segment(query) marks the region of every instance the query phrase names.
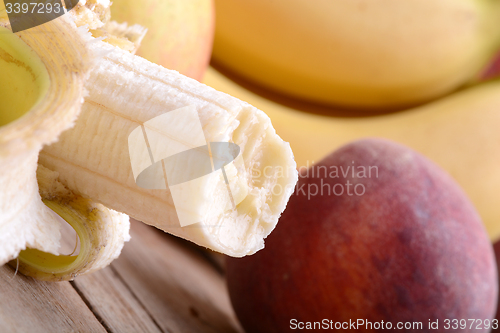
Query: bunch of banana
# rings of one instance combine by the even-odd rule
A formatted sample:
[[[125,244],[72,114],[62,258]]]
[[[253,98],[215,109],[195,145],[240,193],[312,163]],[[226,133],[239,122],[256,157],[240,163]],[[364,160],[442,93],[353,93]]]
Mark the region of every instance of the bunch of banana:
[[[290,146],[277,135],[267,115],[248,104],[167,69],[160,67],[132,54],[144,33],[139,27],[121,26],[108,22],[106,1],[81,1],[72,13],[15,35],[10,32],[5,10],[0,9],[0,72],[11,80],[2,80],[0,110],[0,265],[19,256],[19,268],[22,273],[46,280],[67,280],[103,267],[118,256],[128,236],[128,215],[206,247],[234,256],[250,254],[262,248],[264,239],[273,229],[291,194],[298,176]],[[197,213],[209,202],[209,207],[228,207],[227,193],[212,190],[225,188],[225,181],[233,192],[236,209],[212,210],[200,224],[180,227],[170,190],[149,190],[136,186],[128,149],[128,134],[152,118],[186,106],[193,108],[198,114],[207,142],[231,142],[239,145],[244,164],[228,169],[225,179],[216,172],[207,176],[204,190],[183,193],[190,197],[190,212]],[[80,238],[81,250],[77,256],[58,256],[59,233],[54,211],[71,224]],[[284,190],[278,192],[272,190],[277,184]],[[107,43],[93,36],[107,37]]]

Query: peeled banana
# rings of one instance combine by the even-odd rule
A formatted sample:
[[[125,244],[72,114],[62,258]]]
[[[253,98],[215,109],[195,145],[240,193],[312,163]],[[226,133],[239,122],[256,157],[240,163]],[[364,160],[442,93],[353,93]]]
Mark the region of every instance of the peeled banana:
[[[140,27],[117,26],[108,20],[108,2],[101,0],[80,2],[70,14],[15,35],[8,31],[9,23],[5,14],[0,11],[0,69],[14,79],[9,84],[1,87],[0,97],[8,102],[1,105],[0,144],[0,264],[19,256],[21,273],[45,280],[67,280],[103,267],[118,256],[124,243],[128,240],[128,215],[206,247],[234,256],[251,254],[263,247],[263,240],[273,229],[291,194],[298,177],[290,146],[278,137],[267,115],[250,105],[179,74],[151,63],[133,54],[144,33]],[[201,214],[202,218],[197,224],[181,226],[170,188],[155,190],[138,187],[134,177],[129,138],[134,130],[145,126],[150,120],[180,109],[190,109],[199,122],[206,143],[229,142],[236,144],[241,154],[232,163],[223,166],[224,172],[212,172],[197,180],[197,186],[183,186],[182,195],[187,200],[180,208],[190,214]],[[54,212],[71,224],[80,238],[81,248],[77,256],[58,256],[59,228]],[[191,148],[180,137],[169,142]],[[213,150],[210,154],[212,163],[216,164]],[[179,125],[176,129],[181,132],[186,129]]]
[[[58,172],[60,181],[74,191],[121,212],[173,234],[214,250],[234,256],[241,256],[253,253],[263,247],[263,240],[275,226],[279,216],[284,209],[298,176],[290,147],[277,136],[267,115],[246,103],[174,72],[153,64],[144,59],[104,43],[95,45],[103,52],[108,52],[93,70],[86,86],[89,94],[86,98],[81,113],[74,128],[62,134],[58,142],[44,149],[40,156],[40,163],[50,169]],[[128,138],[134,129],[159,115],[189,106],[198,112],[206,142],[233,142],[240,147],[244,163],[228,172],[229,187],[248,194],[243,195],[235,210],[221,210],[220,214],[210,215],[200,224],[182,227],[179,222],[170,190],[145,190],[136,185],[130,161]],[[214,173],[206,179],[206,186],[190,191],[192,210],[196,211],[208,200],[211,207],[227,206],[224,180],[222,174]]]

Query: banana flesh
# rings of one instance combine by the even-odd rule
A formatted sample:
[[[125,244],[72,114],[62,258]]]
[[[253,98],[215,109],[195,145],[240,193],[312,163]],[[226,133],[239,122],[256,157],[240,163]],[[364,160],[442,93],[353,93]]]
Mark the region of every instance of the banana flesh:
[[[79,0],[78,2],[69,13],[76,25],[79,27],[85,26],[92,30],[103,28],[110,19],[111,15],[110,10],[111,3],[110,0]],[[63,4],[66,8],[64,1]]]
[[[73,191],[163,230],[211,249],[233,256],[252,254],[263,247],[264,239],[274,228],[293,190],[298,177],[291,149],[275,132],[267,115],[246,103],[179,74],[151,63],[144,59],[100,41],[94,44],[95,52],[106,53],[93,70],[86,84],[88,94],[74,128],[62,134],[58,142],[45,148],[40,155],[40,163],[50,169],[58,172],[60,181]],[[170,189],[160,190],[143,189],[135,183],[129,154],[128,137],[136,128],[160,115],[186,107],[193,108],[198,114],[206,142],[231,142],[240,146],[242,159],[226,170],[228,182],[234,196],[236,209],[226,209],[231,207],[225,193],[224,178],[218,173],[209,174],[197,187],[184,189],[183,196],[189,198],[189,213],[199,213],[208,199],[208,209],[213,208],[200,223],[182,227],[179,221]]]
[[[102,36],[104,41],[112,45],[116,46],[133,54],[135,54],[141,43],[147,31],[147,29],[137,24],[130,26],[126,23],[118,23],[115,21],[108,21],[101,29],[91,30],[93,36],[97,38]]]
[[[111,21],[111,15],[110,10],[111,2],[108,0],[80,0],[69,13],[75,24],[79,27],[85,26],[89,29],[93,37],[101,38],[110,44],[133,53],[136,52],[147,31],[147,29],[137,24],[130,26],[126,23],[118,23],[115,21]]]

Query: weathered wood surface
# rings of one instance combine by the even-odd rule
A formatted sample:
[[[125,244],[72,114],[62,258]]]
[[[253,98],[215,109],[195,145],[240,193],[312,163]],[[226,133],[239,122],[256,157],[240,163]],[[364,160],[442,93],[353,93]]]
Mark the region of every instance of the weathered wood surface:
[[[8,266],[0,267],[0,333],[15,332],[118,332],[122,333],[157,332],[188,333],[192,332],[243,333],[232,310],[221,270],[198,249],[180,240],[138,222],[132,221],[131,240],[125,247],[120,257],[110,267],[90,275],[78,277],[73,282],[51,283],[37,281],[18,274],[14,277],[14,270]]]
[[[38,333],[53,332],[106,332],[105,328],[99,322],[69,282],[53,283],[41,282],[18,274],[14,278],[14,270],[6,265],[0,268],[0,332]]]
[[[153,333],[162,332],[157,326],[142,305],[135,297],[112,268],[109,267],[98,272],[77,278],[72,284],[77,291],[88,306],[109,332],[135,332],[140,333],[144,332]]]

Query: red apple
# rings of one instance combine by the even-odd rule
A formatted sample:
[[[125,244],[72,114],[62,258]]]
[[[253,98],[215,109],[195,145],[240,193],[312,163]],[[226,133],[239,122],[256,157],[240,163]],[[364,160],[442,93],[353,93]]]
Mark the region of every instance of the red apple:
[[[232,304],[247,333],[287,332],[320,322],[322,328],[353,328],[353,322],[358,331],[369,332],[402,326],[409,332],[487,332],[475,329],[493,318],[497,300],[497,274],[493,250],[479,216],[464,193],[448,174],[419,154],[405,147],[385,140],[369,139],[355,142],[341,148],[310,169],[307,175],[303,170],[297,187],[276,229],[268,238],[265,249],[251,256],[238,259],[227,258],[227,278]],[[453,329],[455,318],[459,329]],[[469,319],[477,319],[472,327]]]

